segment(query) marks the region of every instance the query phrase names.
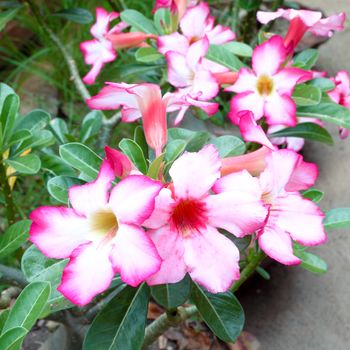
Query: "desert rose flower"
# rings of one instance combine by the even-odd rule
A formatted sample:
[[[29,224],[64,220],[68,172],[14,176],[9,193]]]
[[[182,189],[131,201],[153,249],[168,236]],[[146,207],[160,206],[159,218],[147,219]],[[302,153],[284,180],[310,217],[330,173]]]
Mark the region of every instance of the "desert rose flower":
[[[30,230],[30,239],[47,257],[59,259],[70,259],[63,272],[62,280],[58,290],[68,299],[75,304],[84,305],[90,302],[93,297],[107,289],[116,273],[120,274],[122,281],[132,286],[137,286],[159,270],[161,259],[151,239],[141,226],[144,221],[151,215],[154,207],[155,199],[162,187],[160,183],[141,175],[132,175],[125,178],[112,188],[112,182],[115,177],[114,171],[107,160],[103,160],[97,179],[93,182],[78,186],[74,186],[69,189],[69,200],[72,207],[40,207],[32,212],[30,216],[32,223]]]
[[[196,5],[198,1],[199,0],[156,0],[155,7],[154,5],[153,12],[155,12],[161,8],[168,8],[173,14],[177,14],[179,18],[181,18],[185,12],[187,8],[189,8]]]
[[[322,223],[324,215],[321,211],[311,200],[303,198],[298,191],[306,189],[313,185],[317,177],[317,169],[316,165],[304,162],[302,156],[293,151],[285,149],[273,152],[266,157],[267,168],[260,174],[260,183],[263,194],[262,197],[269,210],[268,217],[264,227],[258,235],[258,241],[261,248],[267,255],[283,264],[290,265],[300,264],[300,259],[293,254],[293,240],[304,246],[312,246],[321,244],[326,241],[326,237]]]
[[[266,120],[269,125],[276,125],[295,126],[297,121],[296,118],[296,106],[291,97],[296,84],[311,79],[312,75],[308,72],[298,68],[288,67],[282,67],[287,58],[287,50],[284,45],[281,37],[276,35],[254,49],[252,60],[252,70],[247,68],[241,68],[236,83],[230,87],[226,88],[226,91],[232,91],[238,94],[232,98],[229,116],[233,124],[238,124],[237,115],[238,111],[247,110],[252,111],[256,120],[265,116]]]
[[[261,192],[258,184],[258,180],[245,171],[232,174],[226,177],[220,178],[221,161],[214,145],[208,145],[196,153],[185,153],[174,162],[169,172],[172,181],[167,188],[162,189],[156,200],[155,209],[150,218],[144,222],[144,226],[150,229],[149,233],[163,261],[160,271],[148,279],[148,284],[152,285],[179,282],[188,272],[192,279],[214,293],[223,292],[229,289],[233,282],[239,278],[239,252],[237,248],[231,241],[218,231],[219,227],[238,237],[253,233],[262,226],[267,213],[260,199]],[[218,192],[223,183],[231,183],[234,188],[229,191],[221,191],[217,195],[210,192]]]
[[[322,18],[322,13],[317,11],[286,9],[279,8],[276,12],[269,12],[257,11],[257,18],[260,23],[266,24],[275,19],[282,17],[290,21],[290,25],[284,40],[286,47],[289,47],[292,52],[300,41],[305,33],[308,31],[318,36],[326,36],[331,37],[334,31],[342,31],[344,28],[344,24],[346,16],[344,12],[330,16],[326,18]]]
[[[335,77],[330,79],[336,84],[334,89],[328,92],[329,97],[335,102],[349,109],[350,109],[350,77],[346,71],[339,71]],[[350,131],[344,128],[340,128],[340,136],[343,140],[350,135]]]

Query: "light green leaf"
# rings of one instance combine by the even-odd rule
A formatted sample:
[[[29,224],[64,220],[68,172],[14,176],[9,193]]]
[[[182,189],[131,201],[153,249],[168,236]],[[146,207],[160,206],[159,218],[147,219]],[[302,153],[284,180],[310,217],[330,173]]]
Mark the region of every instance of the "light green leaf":
[[[186,147],[187,143],[185,140],[177,139],[170,142],[166,145],[165,152],[165,158],[168,163],[171,163],[181,155],[184,151]]]
[[[14,9],[10,9],[3,11],[0,12],[0,32],[5,28],[6,24],[14,18],[19,9],[20,8],[12,8]]]
[[[53,198],[62,203],[67,205],[68,203],[68,191],[71,186],[76,185],[81,185],[85,183],[84,181],[78,178],[65,176],[58,176],[51,178],[47,183],[47,187],[48,191]]]
[[[322,199],[324,195],[324,192],[321,191],[313,188],[307,190],[302,192],[302,196],[305,198],[309,199],[316,203],[319,203]]]
[[[319,54],[317,50],[315,49],[306,49],[295,56],[293,60],[293,66],[307,70],[311,69],[317,61],[318,59]]]
[[[0,337],[0,349],[3,350],[20,350],[22,342],[23,342],[25,336],[28,332],[28,330],[22,327],[16,327],[2,333]]]
[[[48,150],[45,150],[43,154],[41,154],[41,163],[42,161],[41,169],[48,172],[52,175],[57,176],[68,176],[73,177],[77,174],[76,173],[71,166],[70,166],[59,157],[52,153],[51,152],[50,154]]]
[[[159,156],[150,164],[147,174],[147,176],[153,179],[158,180],[159,178],[159,173],[161,169],[162,164],[164,164],[164,155],[165,155],[164,153]]]
[[[342,228],[346,227],[350,227],[350,208],[334,208],[336,209],[332,209],[326,213],[326,216],[323,222],[325,228],[328,229]]]
[[[314,86],[305,84],[300,84],[295,87],[292,97],[295,102],[297,106],[309,106],[316,105],[320,103],[322,94],[320,89]]]
[[[13,158],[5,160],[7,164],[15,169],[17,173],[26,174],[36,174],[40,169],[41,163],[40,159],[37,155],[31,154],[21,157]]]
[[[24,129],[16,131],[15,131],[10,138],[8,142],[8,147],[24,141],[32,137],[32,133],[28,130]]]
[[[119,147],[123,152],[131,161],[143,174],[147,174],[147,163],[144,156],[143,152],[140,146],[134,141],[130,139],[122,139],[119,144]]]
[[[19,248],[22,244],[26,242],[28,238],[28,234],[31,222],[30,220],[21,220],[8,227],[6,231],[0,236],[0,258],[7,256]]]
[[[2,139],[3,149],[6,148],[8,141],[12,135],[19,107],[19,98],[16,94],[11,94],[6,97],[3,102],[1,111],[0,116],[0,123],[2,131]]]
[[[164,58],[164,56],[158,52],[155,48],[151,47],[141,47],[136,51],[135,56],[136,60],[140,62],[147,63],[153,62]]]
[[[141,13],[135,10],[129,9],[123,11],[120,15],[122,20],[123,21],[129,24],[137,30],[142,32],[145,33],[158,35],[159,34],[152,20],[151,20],[147,18]]]
[[[70,8],[68,9],[64,9],[53,14],[51,15],[53,16],[62,18],[80,24],[88,24],[92,22],[93,22],[94,18],[90,11],[86,9],[82,8]]]
[[[62,144],[67,142],[66,135],[69,133],[68,130],[66,122],[63,119],[59,118],[54,118],[50,123],[50,128],[54,135],[61,144],[62,142]]]
[[[206,58],[210,60],[220,64],[228,68],[233,71],[238,71],[240,68],[245,67],[244,63],[237,58],[232,52],[223,46],[217,45],[210,45],[209,49],[206,55]]]
[[[253,52],[253,51],[252,47],[245,43],[236,41],[232,41],[223,45],[224,47],[232,53],[238,56],[245,57],[251,57]]]
[[[87,141],[92,137],[98,134],[101,128],[102,124],[102,115],[101,111],[100,111],[95,110],[90,112],[84,117],[80,133],[80,140],[82,143]]]
[[[51,118],[49,114],[45,111],[43,110],[38,109],[34,110],[29,113],[24,117],[17,119],[16,126],[16,130],[19,130],[26,129],[32,132],[43,129],[49,123]]]
[[[213,140],[209,142],[216,146],[219,152],[219,154],[221,158],[240,155],[245,153],[246,147],[245,148],[245,144],[240,138],[230,135],[225,135],[213,139]]]
[[[322,77],[318,78],[315,78],[307,83],[318,88],[322,91],[329,91],[335,88],[335,85],[333,81],[327,78],[323,78]]]
[[[327,272],[328,266],[327,268],[327,263],[321,258],[316,255],[309,252],[295,250],[294,254],[302,260],[302,262],[300,266],[313,273],[319,274],[323,274]]]

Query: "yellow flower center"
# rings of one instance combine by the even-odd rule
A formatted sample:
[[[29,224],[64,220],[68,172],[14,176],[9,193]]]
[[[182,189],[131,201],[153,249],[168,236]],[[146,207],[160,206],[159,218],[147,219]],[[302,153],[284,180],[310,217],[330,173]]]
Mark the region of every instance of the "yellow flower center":
[[[256,84],[256,88],[259,94],[264,97],[271,95],[274,89],[274,84],[273,79],[266,75],[261,75],[258,79]]]
[[[109,209],[103,209],[105,210],[101,210],[97,211],[90,216],[90,227],[92,232],[96,234],[103,235],[108,235],[112,236],[112,237],[116,235],[118,228],[118,222],[117,218],[113,212]]]

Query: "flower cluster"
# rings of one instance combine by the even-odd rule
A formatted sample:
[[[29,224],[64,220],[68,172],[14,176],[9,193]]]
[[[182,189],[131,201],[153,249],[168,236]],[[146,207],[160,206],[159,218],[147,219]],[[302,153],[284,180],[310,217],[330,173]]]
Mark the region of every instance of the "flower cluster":
[[[313,186],[318,176],[317,166],[305,161],[297,152],[303,145],[297,140],[268,137],[277,130],[310,120],[298,118],[295,99],[291,98],[295,87],[316,78],[320,73],[294,65],[293,58],[294,51],[305,32],[326,36],[343,28],[344,13],[323,19],[318,12],[279,9],[276,13],[257,12],[258,20],[263,24],[282,16],[291,22],[286,37],[274,35],[254,48],[252,55],[252,68],[246,66],[236,72],[206,57],[211,45],[223,45],[235,41],[235,34],[230,28],[215,24],[206,2],[158,0],[154,10],[167,7],[178,22],[178,31],[158,36],[136,32],[123,33],[128,26],[122,21],[109,30],[110,22],[120,17],[118,13],[109,13],[99,7],[96,12],[96,22],[90,30],[95,39],[80,44],[86,63],[92,65],[92,69],[84,79],[86,83],[93,83],[104,64],[117,59],[116,49],[153,45],[165,58],[168,82],[173,89],[163,95],[160,85],[144,82],[135,84],[108,82],[97,95],[87,100],[89,108],[100,110],[121,110],[122,122],[133,122],[141,118],[147,143],[161,161],[167,141],[167,112],[176,112],[175,125],[179,124],[190,107],[200,108],[210,116],[218,111],[219,103],[211,101],[222,91],[233,93],[228,118],[240,130],[243,140],[263,145],[257,150],[240,156],[220,157],[217,148],[210,142],[196,152],[184,152],[165,170],[163,163],[155,180],[141,173],[124,153],[109,147],[105,148],[105,156],[95,182],[69,188],[70,207],[41,207],[32,212],[30,239],[47,257],[69,259],[58,290],[75,304],[86,305],[95,296],[109,287],[115,274],[119,274],[122,281],[134,287],[143,282],[153,285],[180,282],[186,274],[212,293],[226,292],[240,276],[240,254],[234,240],[250,235],[261,250],[282,264],[295,265],[302,261],[293,252],[293,242],[306,246],[318,245],[327,241],[322,223],[324,216],[316,204],[302,196],[301,192]],[[350,109],[350,89],[349,76],[341,71],[333,80],[335,87],[328,91],[329,99]],[[344,138],[349,132],[342,128],[341,134]],[[287,143],[287,149],[277,147]],[[314,123],[322,123],[313,118]]]

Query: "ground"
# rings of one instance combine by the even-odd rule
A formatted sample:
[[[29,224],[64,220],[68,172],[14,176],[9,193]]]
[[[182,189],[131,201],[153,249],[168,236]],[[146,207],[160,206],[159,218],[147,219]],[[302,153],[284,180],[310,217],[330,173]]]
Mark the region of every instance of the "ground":
[[[246,324],[245,329],[255,335],[261,344],[261,350],[309,350],[350,349],[350,302],[348,297],[350,282],[350,230],[329,231],[328,236],[328,243],[324,246],[314,250],[327,261],[329,266],[329,272],[323,276],[316,276],[298,267],[291,268],[273,264],[269,269],[271,276],[271,281],[254,280],[242,294],[240,298],[246,312]],[[316,187],[327,193],[321,204],[322,209],[326,210],[336,207],[350,207],[350,139],[341,142],[334,127],[333,132],[335,146],[329,146],[317,143],[311,143],[306,146],[304,153],[306,160],[316,162],[319,166],[319,178]],[[320,48],[320,58],[317,66],[318,70],[327,70],[331,75],[342,69],[350,71],[350,28],[338,34]],[[303,0],[304,5],[320,8],[328,14],[345,10],[350,17],[350,0]]]

